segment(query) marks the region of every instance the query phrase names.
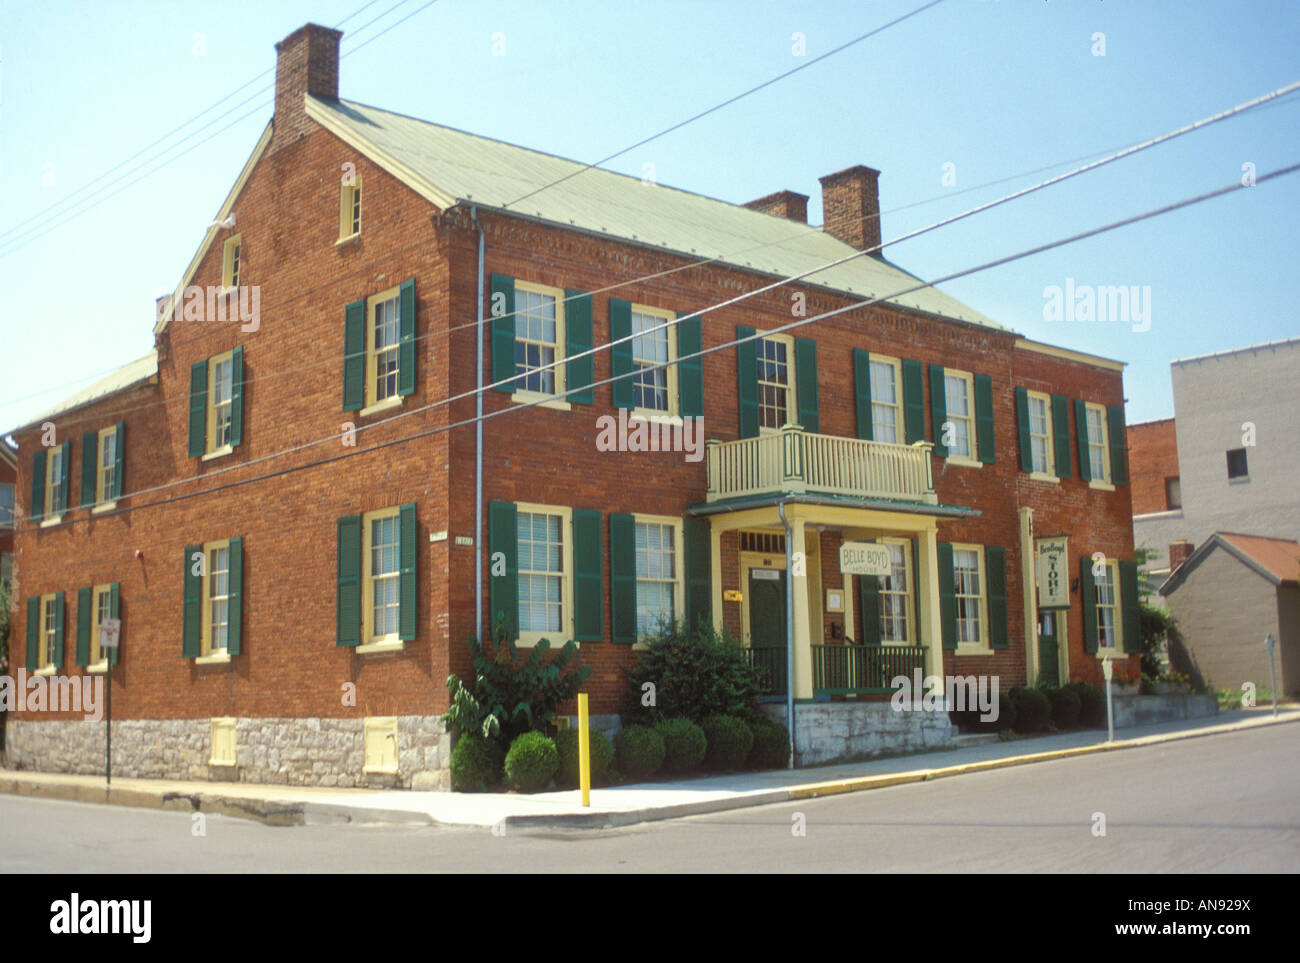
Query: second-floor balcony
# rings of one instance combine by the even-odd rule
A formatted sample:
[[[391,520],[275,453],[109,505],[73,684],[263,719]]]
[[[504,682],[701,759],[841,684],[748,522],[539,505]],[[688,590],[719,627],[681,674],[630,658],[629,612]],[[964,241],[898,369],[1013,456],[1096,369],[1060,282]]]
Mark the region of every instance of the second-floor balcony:
[[[869,499],[884,499],[937,505],[933,483],[931,457],[932,443],[896,444],[805,432],[799,425],[786,425],[781,431],[728,442],[709,440],[706,453],[708,502],[755,495],[819,493]]]

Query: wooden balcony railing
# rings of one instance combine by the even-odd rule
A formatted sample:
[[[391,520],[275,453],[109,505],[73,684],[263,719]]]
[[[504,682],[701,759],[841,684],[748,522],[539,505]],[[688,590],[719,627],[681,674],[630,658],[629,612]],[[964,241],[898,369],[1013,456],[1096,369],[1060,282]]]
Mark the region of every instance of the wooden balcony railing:
[[[920,646],[812,645],[814,694],[840,694],[887,693],[895,691],[890,684],[892,679],[903,675],[910,679],[917,668],[924,668],[925,648]]]

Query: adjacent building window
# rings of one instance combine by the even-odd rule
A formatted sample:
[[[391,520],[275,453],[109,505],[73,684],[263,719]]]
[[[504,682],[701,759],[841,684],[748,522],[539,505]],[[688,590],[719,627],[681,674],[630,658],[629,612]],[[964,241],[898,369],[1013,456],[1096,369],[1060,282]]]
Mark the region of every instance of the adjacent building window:
[[[1248,467],[1247,452],[1245,447],[1226,451],[1227,465],[1227,475],[1228,479],[1244,478],[1248,477]]]
[[[1180,477],[1177,476],[1165,479],[1166,509],[1170,510],[1178,509],[1182,508]]]
[[[0,531],[14,528],[15,485],[7,483],[0,483]]]
[[[564,533],[567,527],[565,514],[520,509],[517,514],[518,589],[518,629],[521,639],[535,641],[546,635],[564,632],[568,622],[565,616],[567,547]]]
[[[227,655],[229,646],[230,606],[230,548],[228,540],[209,544],[204,547],[206,575],[203,581],[202,612],[203,616],[202,629],[201,655],[205,657]]]
[[[398,383],[400,329],[400,288],[394,288],[370,298],[367,349],[367,386],[366,401],[367,407],[397,396]]]
[[[239,287],[241,274],[241,256],[242,252],[241,237],[237,235],[224,241],[223,250],[222,275],[222,284],[224,288]]]
[[[680,542],[680,521],[638,520],[635,524],[636,605],[636,633],[638,637],[657,633],[680,618],[679,605],[682,599],[678,558],[678,549]]]
[[[1121,612],[1119,588],[1118,563],[1113,560],[1106,560],[1102,573],[1094,576],[1096,595],[1098,646],[1104,649],[1118,648],[1120,641],[1119,629]]]
[[[760,430],[779,430],[784,424],[797,421],[793,372],[793,341],[779,335],[756,341],[757,373],[757,396]]]
[[[891,570],[889,575],[880,578],[881,643],[885,644],[904,645],[911,644],[914,638],[911,619],[913,591],[913,574],[911,570],[910,542],[884,540],[883,544],[889,549],[891,557]]]
[[[207,436],[208,441],[207,452],[212,453],[231,447],[234,403],[233,394],[233,370],[234,366],[233,351],[210,359],[209,366]]]
[[[362,187],[361,180],[358,175],[353,184],[342,184],[340,191],[339,224],[339,240],[345,240],[359,235],[361,224],[361,201]]]
[[[670,337],[674,330],[669,324],[675,317],[667,313],[655,313],[646,308],[636,306],[630,311],[631,331],[634,337],[631,343],[632,366],[634,371],[633,392],[634,413],[662,414],[671,415],[676,413],[676,366],[656,367],[675,360],[675,337]]]
[[[877,442],[898,443],[904,438],[900,366],[898,361],[872,355],[869,364],[872,428],[872,438]]]
[[[973,458],[972,440],[975,436],[975,413],[973,401],[973,377],[970,373],[944,370],[944,385],[946,409],[946,419],[952,426],[951,438],[947,447],[950,456]]]
[[[394,508],[364,515],[365,537],[364,555],[363,644],[370,644],[397,641],[399,637],[400,591],[400,509]]]
[[[953,544],[954,591],[956,607],[957,646],[984,647],[988,645],[984,571],[984,551],[978,546]]]
[[[515,281],[515,370],[519,377],[515,384],[519,390],[542,394],[553,395],[564,392],[564,366],[553,364],[564,355],[563,308],[563,293],[558,290]]]
[[[1053,474],[1054,444],[1052,433],[1051,402],[1050,396],[1034,392],[1027,392],[1031,465],[1032,472],[1038,474]]]
[[[1092,480],[1111,483],[1111,471],[1109,451],[1107,412],[1105,406],[1090,404],[1085,405],[1085,425],[1090,474]]]

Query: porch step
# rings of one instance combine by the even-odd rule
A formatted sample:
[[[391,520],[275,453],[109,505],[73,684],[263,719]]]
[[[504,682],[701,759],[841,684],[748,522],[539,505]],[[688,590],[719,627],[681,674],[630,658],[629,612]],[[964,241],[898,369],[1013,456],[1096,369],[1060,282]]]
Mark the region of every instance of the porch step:
[[[997,733],[974,733],[954,736],[951,742],[952,748],[964,748],[999,742],[999,737]]]

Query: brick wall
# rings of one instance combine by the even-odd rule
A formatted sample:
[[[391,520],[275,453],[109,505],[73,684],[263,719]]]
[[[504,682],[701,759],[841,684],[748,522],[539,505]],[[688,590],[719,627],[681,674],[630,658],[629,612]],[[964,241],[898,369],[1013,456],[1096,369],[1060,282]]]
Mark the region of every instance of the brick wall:
[[[1138,515],[1169,510],[1171,506],[1167,504],[1166,480],[1179,476],[1178,454],[1174,418],[1131,425],[1128,429],[1129,468],[1134,514]]]

